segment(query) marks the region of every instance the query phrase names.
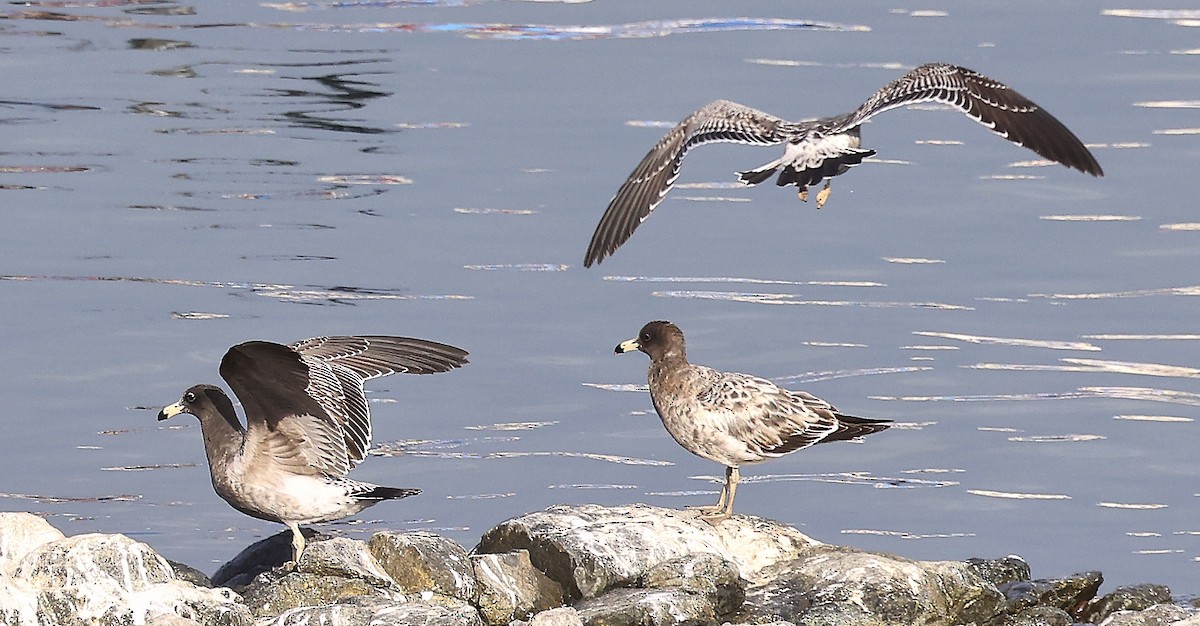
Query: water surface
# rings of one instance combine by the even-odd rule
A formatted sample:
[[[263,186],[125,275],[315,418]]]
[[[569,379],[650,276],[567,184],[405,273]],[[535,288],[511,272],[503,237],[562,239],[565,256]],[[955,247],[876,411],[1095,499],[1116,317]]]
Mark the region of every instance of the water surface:
[[[0,296],[6,436],[0,446],[0,489],[5,509],[37,511],[67,533],[124,532],[207,572],[279,526],[239,515],[212,494],[196,422],[155,422],[155,413],[195,382],[213,382],[224,349],[248,338],[287,341],[333,333],[394,333],[445,341],[470,350],[472,365],[448,375],[386,378],[369,384],[380,452],[355,471],[362,480],[425,490],[421,497],[383,505],[324,529],[359,537],[380,529],[432,529],[472,546],[482,532],[508,517],[558,503],[639,501],[675,507],[715,500],[721,469],[676,447],[657,422],[644,389],[644,355],[612,356],[612,347],[652,319],[673,319],[687,332],[693,361],[774,378],[822,396],[850,413],[902,422],[865,443],[822,446],[745,470],[737,510],[785,521],[822,540],[931,560],[1022,554],[1043,577],[1099,568],[1111,585],[1158,581],[1180,594],[1200,593],[1197,318],[1200,253],[1194,167],[1200,116],[1195,15],[1069,2],[995,5],[747,2],[341,2],[21,3],[0,10],[0,68],[7,86],[0,107]],[[863,141],[880,155],[837,181],[826,209],[799,203],[790,189],[732,187],[733,173],[775,158],[775,149],[720,145],[693,152],[677,188],[629,243],[598,267],[582,269],[583,250],[610,196],[663,129],[712,99],[727,98],[795,119],[847,111],[904,70],[934,59],[961,64],[1008,82],[1058,116],[1092,147],[1108,175],[1098,180],[1042,163],[957,114],[929,106],[887,113],[866,126]]]

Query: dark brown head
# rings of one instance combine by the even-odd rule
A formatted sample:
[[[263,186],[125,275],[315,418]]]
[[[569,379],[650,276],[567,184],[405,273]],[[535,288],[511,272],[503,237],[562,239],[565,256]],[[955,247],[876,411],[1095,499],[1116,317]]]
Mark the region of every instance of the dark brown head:
[[[212,385],[200,384],[190,388],[184,393],[179,401],[163,408],[157,416],[159,422],[183,413],[192,414],[203,422],[206,416],[220,416],[228,419],[232,417],[236,423],[236,414],[233,404],[225,393],[219,388]]]
[[[654,361],[659,361],[666,358],[673,358],[686,359],[684,335],[682,331],[673,323],[666,321],[653,321],[643,327],[636,338],[627,340],[619,344],[615,349],[615,353],[620,354],[632,351],[636,349],[645,353]]]

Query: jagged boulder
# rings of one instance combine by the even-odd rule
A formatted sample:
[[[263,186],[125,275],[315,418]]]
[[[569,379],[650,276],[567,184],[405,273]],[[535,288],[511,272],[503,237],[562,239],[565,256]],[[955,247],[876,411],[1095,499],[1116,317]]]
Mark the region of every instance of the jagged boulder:
[[[467,552],[460,544],[451,539],[427,532],[415,532],[399,533],[386,531],[377,533],[371,537],[367,545],[371,553],[383,569],[407,594],[428,592],[473,602],[477,595],[474,569]]]
[[[471,556],[479,592],[477,605],[487,624],[507,624],[515,620],[526,619],[540,612],[560,606],[563,602],[563,591],[561,586],[532,566],[527,550],[518,550],[501,554],[484,554]]]
[[[38,516],[21,512],[0,512],[0,573],[12,575],[25,555],[45,544],[66,538],[63,533]]]
[[[768,573],[771,581],[749,589],[740,617],[747,621],[785,620],[800,625],[879,626],[885,624],[943,625],[948,626],[991,623],[1002,615],[1005,607],[1004,599],[995,586],[985,580],[968,564],[960,562],[919,562],[891,555],[835,546],[814,546],[794,560],[776,565]]]
[[[698,553],[713,554],[736,565],[741,576],[753,581],[761,570],[776,562],[793,558],[807,547],[820,544],[791,527],[757,517],[736,515],[715,528],[692,513],[642,505],[607,507],[597,505],[555,506],[509,520],[486,532],[473,553],[482,554],[527,550],[532,564],[562,586],[568,600],[596,597],[613,587],[630,585],[659,563]]]
[[[172,617],[187,618],[204,625],[221,626],[242,626],[251,623],[250,612],[229,589],[205,589],[177,579],[174,570],[166,560],[147,546],[122,535],[85,534],[45,543],[23,557],[13,577],[35,593],[38,615],[51,623],[133,624]]]

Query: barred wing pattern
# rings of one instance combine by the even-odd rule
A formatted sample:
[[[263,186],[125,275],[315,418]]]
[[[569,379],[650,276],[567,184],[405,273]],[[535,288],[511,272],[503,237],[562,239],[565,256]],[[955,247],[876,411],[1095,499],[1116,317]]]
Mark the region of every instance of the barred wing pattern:
[[[344,476],[365,457],[371,438],[370,416],[364,388],[364,381],[394,373],[432,373],[450,370],[466,363],[466,352],[444,344],[412,338],[379,336],[336,336],[312,338],[288,346],[264,341],[250,341],[230,348],[221,362],[220,372],[243,405],[248,433],[246,440],[269,451],[269,458],[296,473]]]
[[[945,64],[934,63],[920,66],[881,89],[853,113],[830,120],[831,132],[843,132],[856,127],[880,113],[898,107],[925,102],[937,102],[954,107],[997,134],[1020,146],[1026,147],[1045,158],[1094,176],[1103,176],[1102,168],[1080,140],[1064,125],[1044,109],[1005,84],[966,68]]]
[[[703,366],[690,365],[695,374],[712,382],[706,391],[697,396],[701,412],[706,413],[708,419],[723,422],[731,435],[744,443],[749,457],[741,462],[751,462],[781,455],[819,443],[838,429],[838,412],[833,406],[811,395],[794,393],[762,378],[734,372],[724,372]]]
[[[669,131],[645,156],[619,189],[609,204],[594,233],[585,256],[584,264],[587,268],[611,254],[631,236],[634,231],[662,201],[678,177],[684,157],[691,148],[708,143],[727,142],[755,145],[776,145],[787,140],[790,123],[767,113],[726,100],[718,100],[694,112]]]
[[[308,339],[290,346],[308,368],[309,383],[303,391],[322,406],[329,418],[343,434],[344,451],[330,446],[331,457],[341,455],[341,466],[335,475],[343,475],[364,459],[371,440],[371,422],[364,386],[365,381],[396,373],[426,374],[444,372],[466,364],[466,352],[453,346],[420,339],[384,336],[333,336]]]

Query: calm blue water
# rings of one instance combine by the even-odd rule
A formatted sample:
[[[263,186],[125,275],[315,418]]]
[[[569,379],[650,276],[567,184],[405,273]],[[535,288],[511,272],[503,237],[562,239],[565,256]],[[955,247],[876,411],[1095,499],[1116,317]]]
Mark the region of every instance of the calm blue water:
[[[821,540],[930,560],[1021,554],[1043,578],[1098,568],[1112,584],[1167,583],[1179,594],[1200,594],[1197,313],[1200,218],[1196,213],[1200,67],[1195,25],[1183,15],[1124,16],[1086,2],[1010,2],[1002,5],[748,2],[569,2],[28,3],[0,9],[0,76],[0,310],[0,388],[7,416],[0,456],[0,507],[42,513],[66,533],[124,532],[207,572],[279,526],[241,516],[212,494],[195,420],[154,421],[156,411],[194,382],[218,383],[217,364],[226,347],[251,338],[288,342],[325,333],[392,333],[446,341],[471,351],[471,366],[443,376],[387,378],[370,383],[378,444],[397,454],[370,458],[354,474],[363,480],[425,490],[421,497],[381,505],[329,530],[358,536],[381,529],[438,529],[471,547],[481,533],[506,518],[557,503],[640,501],[675,507],[714,501],[721,469],[676,447],[654,416],[646,394],[621,390],[645,383],[644,355],[612,356],[612,347],[652,319],[673,319],[687,332],[693,361],[779,379],[856,413],[905,423],[860,445],[834,443],[744,470],[737,510],[787,521]],[[1099,181],[1060,167],[1020,167],[1036,156],[995,138],[958,113],[903,109],[875,119],[863,133],[880,158],[838,179],[826,209],[800,204],[791,190],[728,188],[733,173],[775,158],[776,150],[720,145],[692,153],[677,188],[628,244],[598,268],[582,269],[583,251],[610,196],[663,129],[713,98],[728,98],[793,119],[843,112],[910,67],[935,59],[962,64],[1003,80],[1046,107],[1090,144],[1108,175]]]

